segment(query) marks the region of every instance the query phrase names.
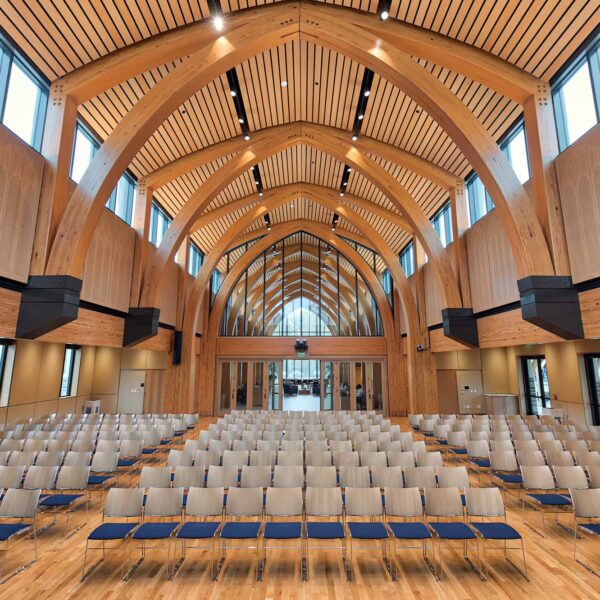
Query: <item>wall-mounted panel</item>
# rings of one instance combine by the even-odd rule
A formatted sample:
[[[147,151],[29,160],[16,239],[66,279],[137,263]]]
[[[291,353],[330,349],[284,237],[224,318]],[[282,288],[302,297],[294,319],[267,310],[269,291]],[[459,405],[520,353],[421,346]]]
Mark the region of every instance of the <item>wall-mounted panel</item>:
[[[555,162],[569,254],[570,265],[574,282],[586,281],[600,276],[600,253],[597,248],[600,237],[600,125],[596,125],[557,157]]]
[[[83,300],[125,312],[129,310],[129,304],[135,241],[135,231],[119,218],[106,209],[103,213],[95,230],[85,263],[82,291],[81,296]]]
[[[27,282],[33,245],[44,164],[44,159],[5,127],[0,124],[0,276],[22,282]]]
[[[504,305],[519,299],[516,270],[509,242],[496,211],[492,211],[466,231],[466,241],[472,302],[474,312],[480,312],[495,307]]]

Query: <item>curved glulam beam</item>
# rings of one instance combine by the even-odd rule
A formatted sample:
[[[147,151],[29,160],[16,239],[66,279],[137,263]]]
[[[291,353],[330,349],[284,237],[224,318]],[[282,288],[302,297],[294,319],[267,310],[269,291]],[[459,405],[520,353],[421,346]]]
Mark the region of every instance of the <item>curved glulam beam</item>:
[[[247,148],[248,144],[241,135],[231,139],[211,145],[177,159],[150,173],[143,178],[143,183],[147,189],[156,190],[171,181],[195,169],[214,161],[239,152]],[[362,135],[354,144],[361,151],[368,154],[372,154],[403,167],[431,181],[435,184],[444,189],[450,190],[463,183],[461,179],[431,162],[387,143]],[[267,137],[278,128],[286,126],[278,125],[252,132],[252,140],[256,142]],[[338,132],[345,136],[349,135],[347,131],[329,126],[312,124],[315,127]],[[289,124],[305,124],[301,120]]]
[[[519,275],[554,273],[553,266],[541,226],[531,203],[506,158],[488,133],[463,103],[442,83],[413,60],[369,30],[345,21],[341,12],[321,11],[314,5],[305,5],[301,12],[296,4],[282,6],[288,18],[277,17],[275,11],[264,13],[265,18],[254,23],[250,31],[241,25],[191,55],[188,61],[168,74],[141,99],[116,127],[94,158],[72,196],[59,227],[48,261],[47,274],[69,274],[80,278],[91,238],[104,204],[120,175],[155,129],[188,97],[219,74],[248,57],[284,41],[288,35],[300,32],[303,37],[347,55],[374,70],[404,91],[427,110],[451,136],[477,171],[495,203],[509,237]]]
[[[189,55],[241,26],[253,26],[273,12],[285,17],[284,10],[289,8],[297,13],[318,16],[329,12],[334,20],[350,23],[377,34],[403,52],[429,60],[482,83],[522,104],[529,95],[536,93],[536,87],[542,80],[485,51],[441,34],[393,19],[383,22],[374,14],[321,3],[296,2],[288,3],[283,2],[229,13],[224,17],[224,33],[218,32],[209,18],[196,23],[154,36],[148,39],[115,51],[69,73],[58,80],[65,91],[79,104],[134,76],[169,62]],[[307,25],[302,23],[300,28],[305,29]]]
[[[300,126],[286,126],[281,128],[269,139],[250,145],[249,149],[229,162],[226,169],[220,170],[211,176],[188,200],[169,227],[158,250],[146,269],[142,291],[143,305],[156,307],[163,279],[162,274],[180,246],[192,225],[219,192],[254,164],[295,144],[304,143],[322,151],[349,164],[380,189],[402,214],[412,228],[430,258],[446,307],[462,307],[461,296],[451,262],[427,216],[396,179],[374,161],[357,150],[344,135],[307,124]]]

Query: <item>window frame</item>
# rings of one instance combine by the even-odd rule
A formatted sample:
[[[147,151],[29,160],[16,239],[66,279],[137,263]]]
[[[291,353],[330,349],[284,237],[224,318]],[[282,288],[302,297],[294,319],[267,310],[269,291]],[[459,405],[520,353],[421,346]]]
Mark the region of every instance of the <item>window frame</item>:
[[[76,396],[73,393],[73,385],[75,377],[75,368],[77,352],[79,350],[79,346],[71,345],[65,345],[63,360],[63,366],[61,374],[59,398],[64,398]],[[63,395],[63,380],[65,376],[65,369],[68,364],[68,386],[66,391]],[[67,363],[67,353],[71,351],[69,363]]]
[[[527,168],[529,176],[528,180],[531,180],[531,162],[530,162],[524,118],[520,117],[516,122],[501,139],[499,145],[501,150],[505,155],[511,166],[516,173],[514,165],[511,159],[510,145],[518,136],[522,130],[525,141],[525,153],[527,164]]]
[[[569,140],[565,107],[564,102],[563,89],[565,85],[581,67],[585,64],[587,68],[592,89],[592,96],[596,115],[596,124],[600,123],[600,40],[597,33],[594,39],[582,50],[574,55],[572,59],[551,83],[551,90],[554,113],[554,117],[560,152],[562,152],[577,140]]]
[[[447,199],[444,203],[434,214],[431,218],[430,221],[444,248],[445,248],[453,242],[452,217],[452,209],[450,199]],[[439,225],[438,224],[443,220],[444,222],[444,241],[442,238],[438,229]]]
[[[547,360],[545,355],[524,355],[520,357],[521,361],[521,371],[525,402],[526,413],[529,415],[542,414],[533,412],[532,398],[539,398],[542,409],[552,409],[552,398],[549,386],[549,381],[546,373],[546,378],[548,382],[548,396],[544,396],[543,373],[541,364],[541,360]],[[541,389],[541,396],[532,396],[528,383],[528,373],[527,360],[536,360],[538,373]]]
[[[200,270],[204,262],[205,255],[196,243],[192,240],[189,241],[188,256],[188,261],[187,270],[190,275],[195,278]],[[199,263],[198,268],[194,273],[193,271],[195,255],[199,257]]]
[[[414,246],[414,240],[412,240],[399,252],[399,261],[407,279],[415,273]],[[411,255],[410,266],[411,264],[410,273],[404,266],[403,262],[403,257],[410,254]]]
[[[22,140],[39,153],[42,147],[49,94],[49,84],[36,71],[28,61],[17,52],[0,32],[0,123],[4,124],[5,113],[12,70],[15,63],[36,86],[38,90],[35,109],[34,120],[32,127],[32,140]],[[13,133],[22,139],[17,133]],[[6,126],[11,131],[13,130]]]
[[[588,390],[592,419],[592,423],[595,427],[600,425],[600,393],[597,391],[600,384],[600,381],[597,381],[595,371],[593,367],[593,360],[596,359],[600,360],[600,353],[590,353],[584,355],[584,360],[586,379],[588,386]]]
[[[167,228],[162,232],[160,241],[162,242],[164,235],[173,220],[162,206],[157,201],[153,199],[151,204],[150,215],[149,235],[148,239],[155,247],[159,247],[160,243],[158,245],[156,242],[158,238],[157,234],[158,230],[158,221],[156,215],[160,215],[167,223]]]
[[[7,362],[7,358],[8,350],[9,343],[7,343],[0,339],[0,389],[1,391],[3,386],[4,380],[4,374]]]

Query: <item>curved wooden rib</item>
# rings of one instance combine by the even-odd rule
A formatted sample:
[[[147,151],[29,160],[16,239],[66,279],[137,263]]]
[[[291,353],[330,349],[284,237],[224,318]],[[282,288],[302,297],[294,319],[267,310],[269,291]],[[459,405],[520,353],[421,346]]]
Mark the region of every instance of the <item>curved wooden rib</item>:
[[[542,80],[485,51],[430,30],[391,19],[383,23],[377,16],[367,12],[300,1],[287,6],[302,14],[316,8],[316,17],[327,12],[338,22],[350,23],[378,35],[405,53],[423,58],[462,74],[523,104],[527,97],[536,93],[537,86]],[[79,68],[58,80],[65,92],[81,104],[92,97],[136,75],[190,54],[241,26],[257,24],[271,13],[282,13],[286,2],[228,13],[224,20],[224,33],[218,32],[210,19],[155,36],[117,51]]]
[[[301,24],[296,25],[299,13],[298,5],[283,4],[280,14],[274,11],[264,13],[265,17],[254,22],[251,31],[242,25],[194,53],[186,63],[175,69],[146,94],[118,125],[92,161],[71,199],[60,225],[48,262],[47,273],[81,275],[92,233],[99,218],[103,204],[123,171],[143,143],[166,117],[197,89],[243,59],[284,41],[287,35],[300,31],[303,37],[345,54],[378,72],[420,103],[450,134],[480,175],[497,206],[511,243],[519,275],[553,273],[553,267],[544,235],[532,205],[507,160],[491,137],[461,101],[437,79],[411,59],[367,28],[358,26],[345,19],[342,12],[322,11],[314,5],[303,5]]]
[[[227,168],[219,171],[209,178],[189,199],[169,227],[153,260],[146,268],[142,298],[142,305],[155,307],[161,291],[162,274],[182,242],[191,226],[219,192],[253,164],[294,144],[305,143],[323,151],[349,164],[378,187],[404,216],[421,242],[430,258],[447,307],[462,307],[462,301],[455,274],[450,260],[429,220],[422,210],[404,189],[392,176],[374,161],[361,153],[341,134],[330,133],[327,129],[310,125],[284,127],[270,140],[262,141],[228,163]]]

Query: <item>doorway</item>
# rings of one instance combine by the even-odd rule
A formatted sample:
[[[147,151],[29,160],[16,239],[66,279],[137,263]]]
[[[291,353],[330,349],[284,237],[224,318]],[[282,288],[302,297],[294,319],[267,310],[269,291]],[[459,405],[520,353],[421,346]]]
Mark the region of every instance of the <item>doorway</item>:
[[[527,414],[531,414],[539,415],[543,413],[543,409],[551,409],[551,403],[545,356],[541,355],[539,356],[527,356],[521,357],[521,366],[522,378]]]

